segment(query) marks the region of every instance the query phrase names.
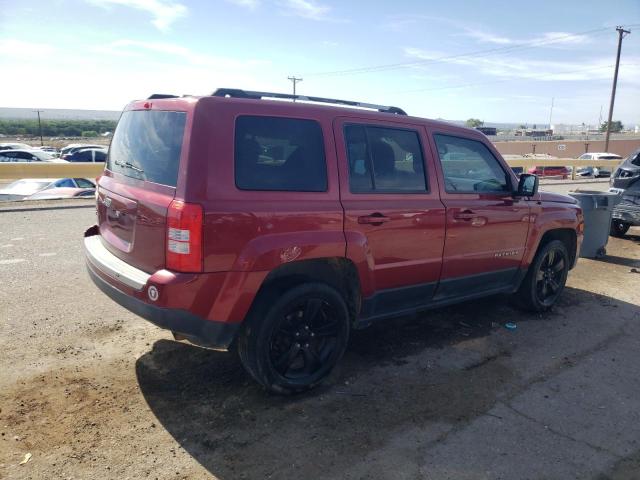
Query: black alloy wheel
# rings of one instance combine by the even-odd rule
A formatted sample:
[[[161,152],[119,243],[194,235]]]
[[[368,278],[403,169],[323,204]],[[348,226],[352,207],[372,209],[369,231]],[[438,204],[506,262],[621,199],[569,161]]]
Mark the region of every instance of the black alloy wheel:
[[[280,323],[274,330],[270,342],[269,356],[274,369],[285,378],[293,380],[315,375],[335,352],[338,345],[338,338],[340,334],[340,328],[335,311],[329,303],[322,298],[311,297],[293,308],[282,316]]]
[[[556,302],[564,288],[571,262],[566,245],[561,240],[552,240],[539,247],[538,251],[525,276],[513,298],[517,306],[533,312],[543,312],[549,310]]]
[[[345,351],[350,332],[350,318],[346,302],[340,293],[328,285],[321,283],[304,283],[284,291],[278,288],[272,288],[260,294],[246,320],[238,340],[238,352],[243,365],[253,378],[271,392],[281,394],[293,394],[312,388],[328,376]]]
[[[565,271],[567,267],[567,259],[563,250],[559,249],[548,249],[539,265],[536,275],[536,292],[539,301],[542,305],[547,306],[553,305],[564,285],[564,280],[566,277]]]

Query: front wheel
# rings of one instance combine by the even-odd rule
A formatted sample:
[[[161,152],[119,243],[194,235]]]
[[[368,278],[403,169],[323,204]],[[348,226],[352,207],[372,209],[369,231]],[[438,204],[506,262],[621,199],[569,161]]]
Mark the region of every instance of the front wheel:
[[[566,281],[570,264],[568,251],[564,243],[554,239],[540,248],[523,281],[515,296],[517,303],[525,309],[536,312],[542,312],[550,309],[555,303],[564,288]]]
[[[610,235],[615,237],[622,238],[626,234],[630,227],[629,223],[621,221],[622,220],[613,219],[611,223],[610,231]]]
[[[256,301],[240,335],[238,349],[242,363],[253,378],[271,392],[282,394],[291,394],[310,389],[327,377],[346,349],[350,327],[348,309],[343,297],[332,287],[321,283],[307,283],[292,288],[283,293],[277,290],[266,291]]]

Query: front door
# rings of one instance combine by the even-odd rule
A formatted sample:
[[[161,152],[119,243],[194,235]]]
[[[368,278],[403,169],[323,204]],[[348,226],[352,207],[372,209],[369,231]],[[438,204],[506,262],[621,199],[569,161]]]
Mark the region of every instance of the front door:
[[[422,126],[410,126],[394,123],[343,117],[333,122],[338,152],[341,200],[345,213],[345,233],[347,244],[347,256],[356,261],[362,283],[361,287],[366,300],[363,307],[362,317],[376,317],[411,309],[427,303],[432,297],[440,275],[445,223],[445,210],[440,198],[431,155],[422,146],[427,145],[426,132]]]
[[[441,280],[436,299],[471,295],[503,289],[514,283],[524,253],[530,219],[528,201],[513,195],[515,179],[504,164],[500,162],[490,147],[481,139],[476,140],[443,133],[435,133],[433,137],[435,149],[439,158],[438,171],[441,181],[441,197],[446,209],[446,233]]]

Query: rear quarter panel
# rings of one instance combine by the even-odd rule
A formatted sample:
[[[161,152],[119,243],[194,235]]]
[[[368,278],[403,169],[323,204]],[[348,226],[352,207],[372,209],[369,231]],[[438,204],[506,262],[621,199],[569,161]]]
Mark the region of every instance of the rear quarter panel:
[[[332,115],[305,115],[301,109],[291,110],[286,103],[272,102],[230,102],[212,97],[200,99],[195,110],[188,163],[185,173],[186,182],[182,194],[187,202],[200,203],[204,209],[204,270],[208,272],[223,271],[269,271],[288,262],[326,257],[344,257],[346,245],[343,230],[343,212],[339,199],[337,163],[331,125]],[[310,119],[319,122],[323,133],[327,170],[328,188],[326,192],[251,191],[238,189],[235,184],[234,155],[235,120],[239,115],[260,115]]]

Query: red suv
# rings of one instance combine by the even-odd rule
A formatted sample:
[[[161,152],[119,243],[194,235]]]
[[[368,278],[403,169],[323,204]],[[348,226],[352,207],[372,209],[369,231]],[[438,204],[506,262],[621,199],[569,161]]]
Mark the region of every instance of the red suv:
[[[222,89],[207,97],[154,96],[127,106],[115,131],[97,193],[98,224],[87,230],[84,240],[88,270],[96,285],[119,304],[174,334],[175,338],[213,349],[236,348],[246,369],[263,387],[280,394],[306,390],[325,378],[344,353],[351,329],[364,327],[376,320],[500,293],[511,293],[525,307],[538,312],[551,308],[563,289],[569,269],[574,266],[582,237],[582,211],[570,197],[537,192],[537,176],[524,174],[518,179],[482,132],[409,116],[399,108],[311,97],[294,97],[299,102],[277,101],[290,95]]]

